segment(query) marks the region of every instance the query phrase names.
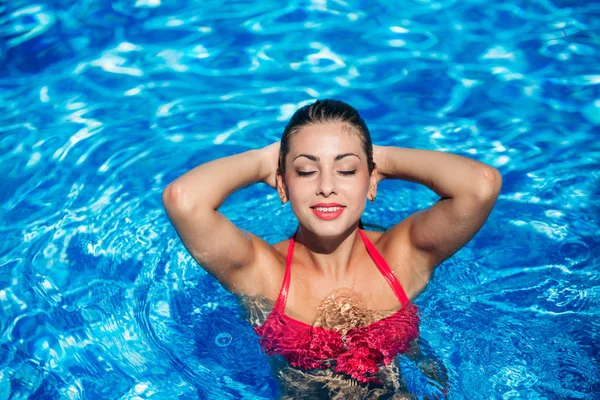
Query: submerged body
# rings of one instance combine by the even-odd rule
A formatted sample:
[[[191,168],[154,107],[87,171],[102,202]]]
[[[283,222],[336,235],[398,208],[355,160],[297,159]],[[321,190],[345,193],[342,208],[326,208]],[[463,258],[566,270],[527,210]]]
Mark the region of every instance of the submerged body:
[[[368,374],[370,381],[362,382],[343,372],[336,372],[334,367],[304,368],[292,365],[286,357],[275,349],[271,352],[267,346],[264,351],[270,355],[269,360],[273,374],[278,383],[281,397],[285,399],[377,399],[381,398],[408,399],[412,398],[401,374],[398,359],[399,355],[391,360],[389,364],[379,363],[376,372]],[[397,314],[400,310],[393,310],[373,312],[362,307],[360,299],[355,293],[344,292],[340,296],[334,295],[324,301],[322,309],[317,317],[316,325],[323,322],[322,314],[342,312],[348,317],[335,319],[332,325],[325,329],[334,332],[339,332],[336,336],[344,341],[344,330],[354,330],[355,337],[360,337],[360,327],[365,328],[371,324],[382,325],[377,323]],[[275,302],[265,298],[240,295],[239,300],[246,313],[246,319],[256,330],[260,330],[268,319],[272,318]],[[320,329],[300,322],[311,341],[316,349],[321,348],[319,335],[311,337],[310,329]],[[435,375],[431,373],[431,380],[439,381],[440,393],[447,384],[447,378],[442,371],[435,371]],[[416,339],[409,343],[411,349],[401,355],[411,358],[420,350]],[[427,360],[427,369],[444,368],[435,360]],[[300,331],[297,336],[304,335]],[[318,351],[321,356],[326,354]]]

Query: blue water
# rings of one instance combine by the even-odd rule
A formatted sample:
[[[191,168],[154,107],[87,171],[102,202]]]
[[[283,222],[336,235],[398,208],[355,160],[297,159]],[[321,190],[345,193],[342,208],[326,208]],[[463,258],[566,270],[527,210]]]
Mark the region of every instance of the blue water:
[[[171,180],[204,161],[269,144],[279,138],[286,122],[296,108],[319,98],[339,98],[357,107],[369,124],[375,143],[454,152],[496,166],[504,177],[503,190],[487,223],[467,246],[439,267],[427,290],[416,301],[422,312],[422,338],[430,355],[442,361],[449,371],[451,399],[600,399],[600,41],[600,4],[592,1],[549,0],[488,2],[478,0],[350,1],[206,1],[142,0],[10,1],[0,6],[0,399],[267,399],[276,396],[275,384],[252,329],[243,321],[233,296],[227,293],[189,257],[161,208],[161,191]],[[296,225],[292,214],[264,184],[235,193],[221,210],[237,224],[275,243],[290,235]],[[387,227],[437,200],[429,188],[406,182],[384,181],[364,220],[367,225]],[[401,360],[416,398],[423,398],[433,387],[411,364]]]

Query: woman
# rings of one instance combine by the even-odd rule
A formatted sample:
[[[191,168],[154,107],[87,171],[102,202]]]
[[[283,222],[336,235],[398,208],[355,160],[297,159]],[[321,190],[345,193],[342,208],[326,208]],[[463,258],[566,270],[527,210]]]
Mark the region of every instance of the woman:
[[[229,291],[237,294],[249,311],[249,317],[267,354],[271,355],[285,397],[368,398],[396,396],[405,390],[395,362],[397,354],[418,355],[418,309],[412,302],[424,290],[436,267],[466,244],[482,226],[491,211],[501,187],[501,176],[496,169],[465,157],[441,152],[372,145],[369,130],[355,109],[341,101],[323,100],[297,110],[285,129],[281,141],[261,149],[215,160],[197,167],[172,182],[163,192],[163,202],[170,219],[190,254]],[[260,238],[235,226],[217,210],[225,199],[236,190],[257,182],[264,182],[276,188],[282,203],[289,202],[299,223],[295,236],[271,246]],[[367,200],[375,201],[378,182],[383,179],[401,179],[425,184],[442,198],[431,207],[415,213],[384,232],[362,231],[361,217]]]

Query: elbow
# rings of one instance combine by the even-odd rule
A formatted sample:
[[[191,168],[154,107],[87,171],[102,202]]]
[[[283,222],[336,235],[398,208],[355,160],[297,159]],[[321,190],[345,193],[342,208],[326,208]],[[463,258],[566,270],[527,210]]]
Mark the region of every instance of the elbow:
[[[484,166],[481,171],[481,178],[477,184],[477,194],[479,198],[486,200],[491,200],[495,201],[499,194],[502,186],[502,177],[500,173],[496,168],[489,166]]]
[[[184,187],[179,182],[175,181],[167,186],[163,191],[162,195],[162,199],[163,205],[166,211],[170,214],[174,212],[181,213],[191,212],[193,207]]]

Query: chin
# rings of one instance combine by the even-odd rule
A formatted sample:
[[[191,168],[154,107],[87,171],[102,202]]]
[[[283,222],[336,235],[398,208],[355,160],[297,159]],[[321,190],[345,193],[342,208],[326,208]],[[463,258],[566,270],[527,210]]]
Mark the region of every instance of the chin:
[[[344,223],[341,221],[320,221],[308,225],[308,229],[316,235],[323,238],[335,238],[345,234],[356,225],[359,225],[357,220],[356,224]]]

